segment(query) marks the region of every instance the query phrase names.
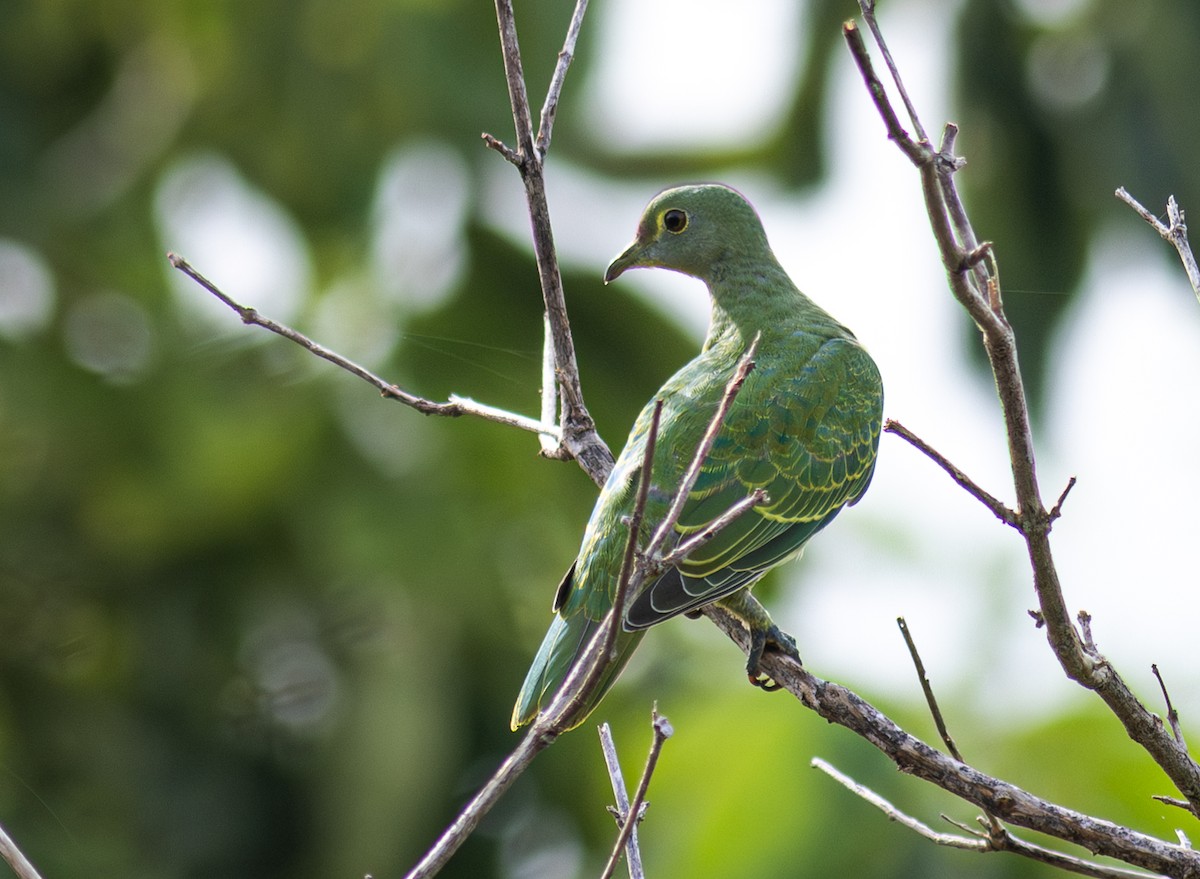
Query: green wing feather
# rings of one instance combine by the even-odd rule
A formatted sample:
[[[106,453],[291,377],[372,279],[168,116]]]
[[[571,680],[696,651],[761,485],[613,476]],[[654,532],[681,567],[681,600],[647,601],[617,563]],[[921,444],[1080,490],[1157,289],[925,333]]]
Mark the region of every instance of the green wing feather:
[[[836,338],[825,341],[793,376],[760,375],[743,389],[712,447],[681,515],[678,530],[682,538],[703,528],[758,487],[767,490],[768,501],[736,520],[680,564],[641,592],[631,604],[625,621],[629,629],[643,629],[675,615],[699,608],[754,582],[771,568],[799,554],[807,541],[848,505],[860,498],[870,483],[878,447],[883,390],[873,361],[853,339]],[[770,398],[755,398],[754,387],[770,388]]]

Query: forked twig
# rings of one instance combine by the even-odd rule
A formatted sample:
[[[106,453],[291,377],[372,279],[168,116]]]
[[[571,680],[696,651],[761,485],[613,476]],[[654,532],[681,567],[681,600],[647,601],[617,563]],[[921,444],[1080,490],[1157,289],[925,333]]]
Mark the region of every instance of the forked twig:
[[[607,863],[599,879],[611,879],[616,866],[626,842],[637,823],[651,779],[665,741],[673,735],[674,730],[667,718],[659,714],[656,706],[653,711],[652,724],[653,736],[646,764],[634,795],[626,812],[625,820],[615,842]]]
[[[980,834],[943,815],[945,819],[972,836],[963,836],[938,832],[916,818],[902,811],[884,797],[841,772],[821,758],[813,758],[811,764],[850,791],[883,812],[888,819],[908,828],[938,845],[982,853],[1006,851],[1074,873],[1099,879],[1162,879],[1161,875],[1102,865],[1058,852],[1018,839],[1002,828],[998,834]]]
[[[623,826],[631,814],[630,803],[619,761],[609,725],[605,722],[600,724],[598,730],[605,762],[614,794],[615,808],[611,809],[618,822],[618,827]],[[644,879],[644,870],[642,866],[636,826],[643,816],[645,809],[644,804],[630,830],[625,845],[625,853],[631,879]]]
[[[1168,196],[1167,209],[1168,223],[1164,224],[1138,201],[1123,187],[1119,187],[1114,194],[1135,210],[1160,236],[1174,247],[1180,258],[1195,295],[1200,299],[1200,268],[1190,246],[1183,212],[1173,195]]]
[[[519,170],[525,189],[535,255],[554,355],[554,375],[560,395],[561,410],[560,417],[562,451],[574,458],[597,485],[602,485],[613,464],[612,453],[597,434],[594,422],[584,403],[575,349],[568,318],[547,200],[543,172],[543,151],[536,146],[520,51],[512,0],[494,0],[516,138],[516,149],[505,147],[497,138],[484,134],[485,143],[499,151]],[[585,3],[577,3],[560,60],[548,93],[547,106],[551,108],[544,130],[547,146],[553,114],[573,47],[586,7]]]

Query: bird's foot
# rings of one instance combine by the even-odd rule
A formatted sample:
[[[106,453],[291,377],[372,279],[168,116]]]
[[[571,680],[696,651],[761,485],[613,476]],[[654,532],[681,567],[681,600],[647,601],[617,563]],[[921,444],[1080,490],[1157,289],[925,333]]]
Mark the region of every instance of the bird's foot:
[[[771,619],[767,612],[748,590],[743,589],[725,598],[721,599],[719,603],[736,616],[745,624],[750,636],[750,642],[747,658],[746,673],[751,684],[769,692],[782,688],[779,683],[762,673],[760,666],[764,652],[769,648],[801,662],[794,638],[781,630]]]
[[[746,668],[748,678],[751,684],[767,692],[771,692],[780,689],[782,685],[763,673],[760,667],[763,654],[769,648],[791,657],[800,663],[801,661],[794,638],[780,629],[772,622],[767,627],[750,628],[751,643]]]

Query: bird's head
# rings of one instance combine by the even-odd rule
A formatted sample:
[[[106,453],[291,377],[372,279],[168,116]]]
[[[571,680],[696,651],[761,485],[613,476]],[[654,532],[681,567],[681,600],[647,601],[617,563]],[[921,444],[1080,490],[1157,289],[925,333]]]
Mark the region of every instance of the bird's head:
[[[754,209],[739,192],[719,183],[676,187],[661,192],[647,205],[639,223],[634,241],[609,265],[604,277],[605,283],[613,281],[627,269],[641,267],[659,267],[674,270],[709,282],[729,255],[753,257],[769,250],[761,222]]]

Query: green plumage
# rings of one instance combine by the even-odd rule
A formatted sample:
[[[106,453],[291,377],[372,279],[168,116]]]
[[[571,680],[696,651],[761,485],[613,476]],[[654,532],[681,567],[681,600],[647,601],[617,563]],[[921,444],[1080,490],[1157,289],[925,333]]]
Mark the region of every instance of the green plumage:
[[[777,262],[754,209],[734,190],[716,184],[669,189],[652,200],[641,218],[635,240],[607,269],[606,283],[632,267],[665,267],[705,281],[713,303],[710,327],[701,353],[666,382],[639,416],[590,517],[577,558],[554,597],[555,618],[528,673],[512,715],[513,729],[531,720],[562,684],[575,660],[612,605],[628,534],[625,520],[632,513],[655,400],[663,402],[641,545],[664,516],[738,363],[752,339],[761,334],[754,365],[722,426],[680,517],[676,540],[698,531],[757,488],[765,489],[769,499],[734,522],[678,566],[630,597],[618,643],[619,654],[588,701],[571,717],[571,726],[581,724],[610,687],[649,626],[724,598],[735,611],[746,611],[735,595],[775,566],[799,555],[808,540],[865,492],[873,472],[880,433],[883,392],[877,367],[851,333],[799,291]],[[764,640],[795,649],[767,618],[742,612],[760,653],[752,652],[747,670],[754,676]]]

